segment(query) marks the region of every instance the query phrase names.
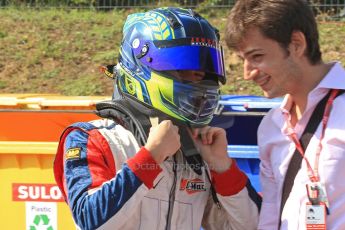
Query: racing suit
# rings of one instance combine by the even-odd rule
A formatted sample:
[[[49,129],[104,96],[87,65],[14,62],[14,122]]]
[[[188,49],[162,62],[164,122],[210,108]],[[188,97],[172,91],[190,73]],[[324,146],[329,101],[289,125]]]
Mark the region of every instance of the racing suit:
[[[258,220],[258,203],[249,197],[256,197],[249,181],[245,174],[239,170],[234,160],[229,170],[220,174],[208,169],[203,168],[203,173],[199,176],[188,165],[180,151],[162,163],[157,164],[146,149],[139,146],[133,134],[122,126],[109,119],[100,119],[91,122],[74,124],[66,129],[61,137],[54,165],[55,179],[69,206],[76,224],[82,229],[144,229],[199,230],[201,225],[206,229],[256,229]],[[212,182],[220,202],[221,209],[214,203],[210,194],[211,183],[206,176],[206,169],[211,176]]]

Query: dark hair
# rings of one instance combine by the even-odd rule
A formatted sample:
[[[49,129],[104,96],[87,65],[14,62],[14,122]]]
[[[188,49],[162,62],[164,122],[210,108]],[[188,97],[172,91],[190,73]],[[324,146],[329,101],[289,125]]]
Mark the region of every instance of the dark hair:
[[[261,31],[263,35],[278,42],[283,48],[287,48],[291,41],[292,32],[296,31],[300,31],[305,35],[307,46],[306,55],[312,64],[315,64],[321,61],[321,55],[317,25],[314,15],[307,1],[305,0],[238,0],[230,12],[227,23],[225,40],[229,48],[236,50],[249,29],[253,28],[257,28]]]

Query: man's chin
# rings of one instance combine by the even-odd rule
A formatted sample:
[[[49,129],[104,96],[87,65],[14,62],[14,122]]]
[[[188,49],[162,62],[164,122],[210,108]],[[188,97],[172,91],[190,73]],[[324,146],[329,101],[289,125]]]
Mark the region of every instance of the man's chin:
[[[273,98],[269,91],[267,91],[263,90],[264,97],[269,98],[269,99]]]
[[[283,94],[280,94],[268,91],[263,90],[264,97],[269,98],[267,99],[271,99],[284,96]]]

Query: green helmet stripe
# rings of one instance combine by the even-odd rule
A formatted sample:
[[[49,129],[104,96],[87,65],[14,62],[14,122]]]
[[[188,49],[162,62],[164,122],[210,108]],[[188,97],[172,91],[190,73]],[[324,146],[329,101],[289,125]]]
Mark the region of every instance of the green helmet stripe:
[[[163,98],[168,101],[172,104],[174,104],[173,89],[173,80],[171,79],[160,77],[157,73],[153,72],[151,72],[151,76],[150,83],[145,85],[147,86],[148,92],[150,95],[151,102],[154,108],[155,108],[173,117],[184,120],[184,118],[174,113],[168,108],[164,105],[161,97],[165,97]]]

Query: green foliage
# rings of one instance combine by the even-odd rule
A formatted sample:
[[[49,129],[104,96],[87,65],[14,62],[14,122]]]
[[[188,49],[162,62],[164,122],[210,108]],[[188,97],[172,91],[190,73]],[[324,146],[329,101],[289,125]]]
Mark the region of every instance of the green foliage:
[[[57,93],[65,95],[112,95],[113,81],[104,77],[98,70],[99,66],[116,63],[119,48],[121,41],[123,24],[128,14],[145,10],[141,9],[113,10],[109,11],[81,10],[42,9],[38,10],[28,9],[7,8],[0,10],[0,83],[1,93]],[[250,82],[243,80],[243,64],[236,55],[229,51],[222,39],[227,75],[227,84],[221,87],[222,94],[245,94],[262,95],[261,89]],[[345,63],[345,47],[343,43],[345,39],[345,23],[339,23],[319,22],[320,38],[324,61],[338,60]],[[225,26],[229,9],[208,9],[201,14],[220,30],[221,38],[224,38]]]
[[[7,35],[8,34],[2,31],[0,31],[0,39],[6,37]]]
[[[196,6],[200,8],[210,7],[220,4],[221,4],[222,1],[218,0],[205,0],[203,1]]]
[[[49,79],[57,77],[61,70],[59,69],[53,69],[55,70],[44,72],[42,75],[42,77],[45,79]]]
[[[72,78],[63,83],[59,88],[62,90],[63,94],[68,95],[82,96],[85,95],[102,95],[104,91],[104,90],[101,83],[95,76],[89,76],[91,75],[87,76],[83,76],[78,79]]]
[[[94,62],[99,63],[116,63],[117,61],[117,52],[110,50],[112,51],[108,51],[100,52],[96,53],[92,59]]]
[[[0,90],[3,89],[5,89],[7,87],[7,83],[5,81],[1,81],[0,79]]]
[[[107,7],[130,6],[135,6],[150,5],[154,6],[163,4],[170,3],[169,5],[178,5],[177,1],[163,0],[158,1],[152,0],[96,0],[9,0],[5,1],[0,1],[0,5],[13,6],[19,7],[24,6],[33,6],[38,7],[47,6],[52,7],[56,6],[61,7],[59,6],[80,7]]]

